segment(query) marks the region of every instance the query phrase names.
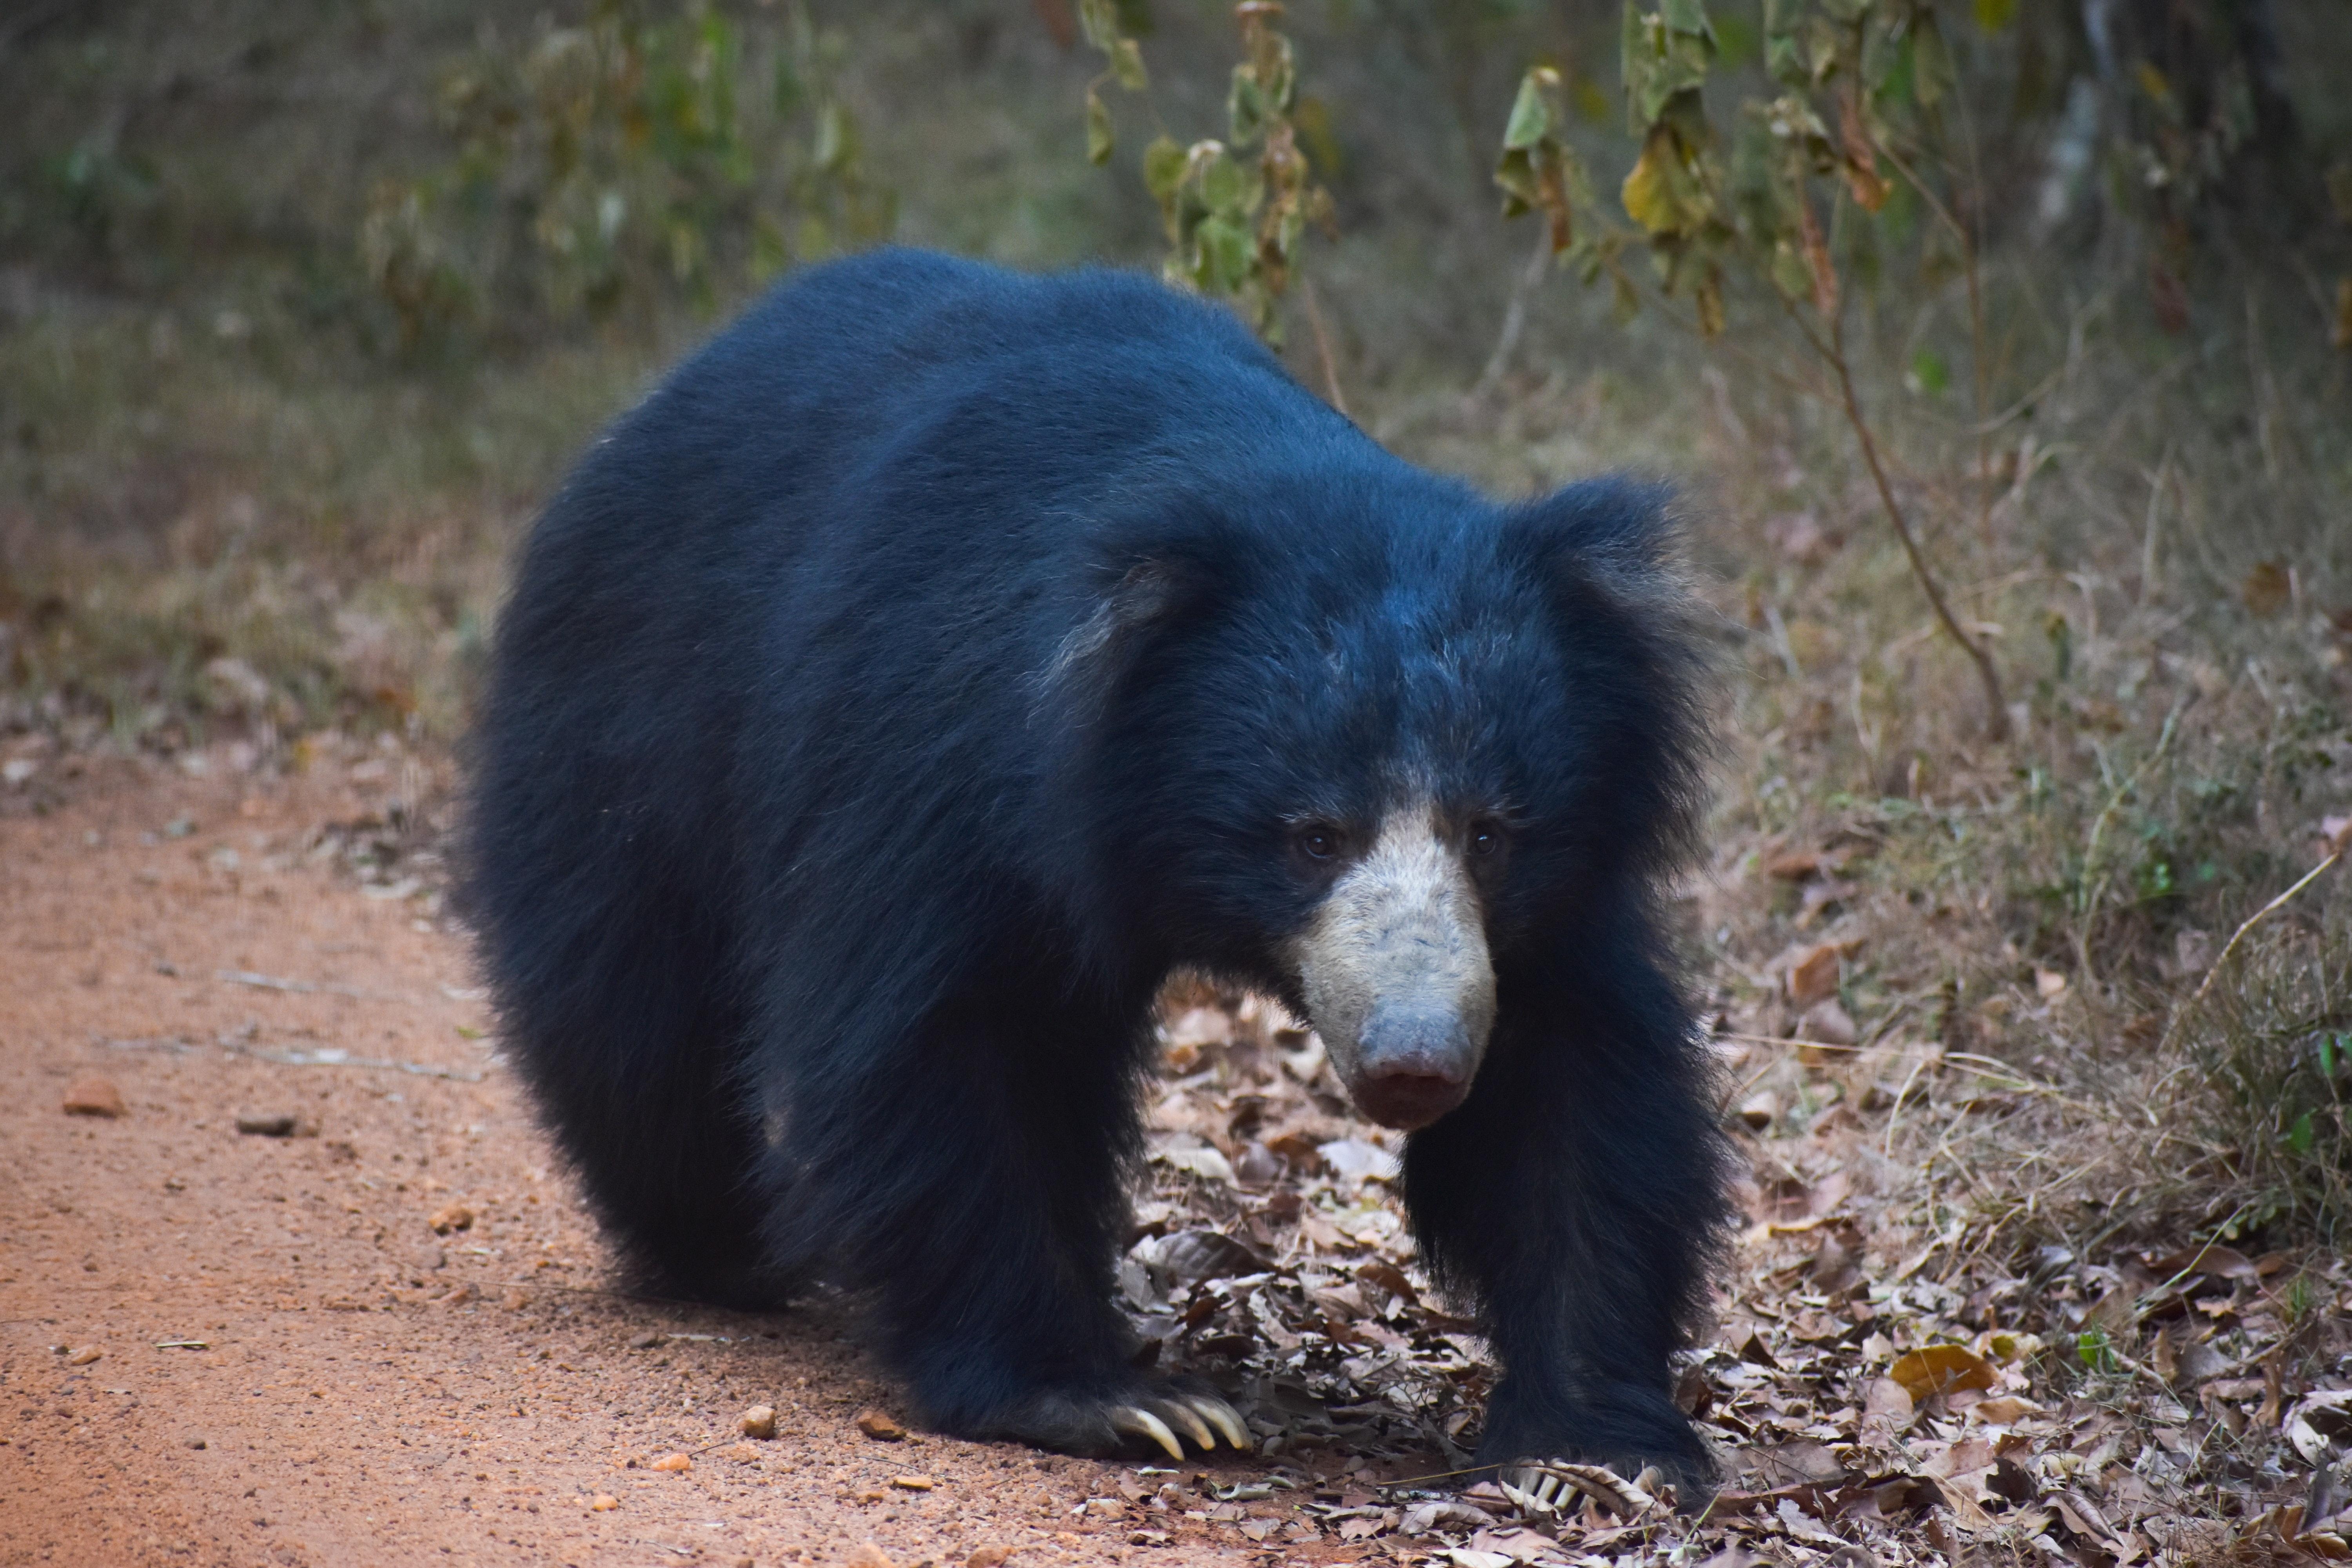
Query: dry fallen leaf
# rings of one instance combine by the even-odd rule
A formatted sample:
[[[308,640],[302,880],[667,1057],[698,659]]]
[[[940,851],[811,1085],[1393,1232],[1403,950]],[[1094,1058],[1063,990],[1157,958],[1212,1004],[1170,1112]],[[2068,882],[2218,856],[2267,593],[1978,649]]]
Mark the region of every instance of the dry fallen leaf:
[[[1988,1390],[1995,1385],[1997,1374],[1990,1363],[1963,1345],[1942,1343],[1926,1346],[1899,1356],[1888,1369],[1887,1377],[1902,1386],[1916,1403],[1962,1389]]]
[[[1790,1000],[1801,1007],[1807,1007],[1835,995],[1840,976],[1841,959],[1840,945],[1833,942],[1824,942],[1805,951],[1789,969],[1786,983]]]
[[[2256,563],[2249,572],[2242,585],[2242,596],[2248,609],[2255,616],[2266,618],[2276,615],[2287,607],[2293,597],[2293,580],[2286,563],[2275,559]]]

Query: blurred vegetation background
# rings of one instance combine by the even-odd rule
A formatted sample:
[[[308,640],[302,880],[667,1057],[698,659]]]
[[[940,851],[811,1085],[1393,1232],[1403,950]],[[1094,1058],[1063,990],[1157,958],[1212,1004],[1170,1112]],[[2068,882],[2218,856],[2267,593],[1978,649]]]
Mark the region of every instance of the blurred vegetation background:
[[[2352,21],[2336,0],[1300,0],[1283,7],[1181,0],[16,0],[0,33],[0,810],[43,809],[88,755],[262,769],[299,766],[304,736],[385,734],[422,750],[458,741],[510,547],[573,453],[753,291],[798,266],[890,239],[1041,268],[1096,259],[1162,268],[1240,301],[1311,384],[1403,454],[1513,494],[1627,464],[1673,474],[1689,497],[1691,563],[1724,653],[1723,765],[1709,859],[1685,898],[1720,1030],[1759,1044],[1736,1069],[1771,1138],[1884,1122],[1882,1184],[1915,1194],[1916,1230],[1948,1247],[2092,1246],[2129,1235],[2333,1235],[2347,1212],[2352,902],[2326,873],[2232,943],[2240,924],[2326,858],[2352,792]],[[1834,1016],[1813,991],[1831,946]]]

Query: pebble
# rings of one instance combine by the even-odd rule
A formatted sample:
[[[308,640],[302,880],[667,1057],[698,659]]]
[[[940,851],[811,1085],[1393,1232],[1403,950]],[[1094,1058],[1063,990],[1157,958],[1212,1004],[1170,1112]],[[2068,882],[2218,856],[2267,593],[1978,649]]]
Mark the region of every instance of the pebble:
[[[740,1429],[745,1436],[762,1440],[772,1439],[776,1433],[776,1413],[772,1405],[760,1405],[750,1407],[742,1414],[739,1423]]]
[[[599,1493],[592,1497],[588,1506],[593,1511],[605,1511],[617,1509],[619,1505],[618,1499],[609,1494]]]
[[[928,1492],[934,1489],[935,1483],[930,1477],[914,1474],[893,1476],[891,1485],[901,1489],[919,1492]]]
[[[192,1450],[205,1450],[207,1447],[207,1440],[202,1436],[191,1436],[185,1439],[185,1446]]]
[[[629,1348],[636,1350],[645,1350],[657,1347],[665,1342],[666,1336],[658,1331],[646,1331],[633,1337],[628,1342]]]
[[[854,1419],[856,1426],[868,1437],[879,1441],[894,1442],[905,1439],[907,1430],[891,1416],[877,1408],[869,1407],[859,1412]]]
[[[1013,1549],[1002,1545],[985,1544],[975,1548],[967,1558],[965,1568],[1000,1568],[1012,1555]]]
[[[62,1104],[64,1114],[120,1119],[128,1113],[128,1108],[120,1090],[111,1080],[101,1077],[90,1076],[74,1079],[68,1088]]]
[[[686,1454],[679,1452],[667,1455],[653,1461],[649,1468],[656,1471],[676,1472],[689,1471],[692,1468],[692,1460]]]
[[[72,1350],[67,1356],[65,1364],[71,1366],[83,1366],[94,1363],[101,1359],[104,1352],[99,1346],[89,1345]]]
[[[477,1215],[469,1206],[462,1203],[452,1203],[433,1213],[427,1220],[428,1226],[437,1235],[447,1235],[453,1232],[467,1230],[474,1225]]]
[[[255,1114],[236,1116],[235,1125],[240,1134],[277,1138],[290,1138],[296,1131],[297,1119],[289,1114]]]
[[[898,1568],[892,1560],[875,1542],[867,1541],[859,1543],[849,1552],[845,1560],[849,1568]]]

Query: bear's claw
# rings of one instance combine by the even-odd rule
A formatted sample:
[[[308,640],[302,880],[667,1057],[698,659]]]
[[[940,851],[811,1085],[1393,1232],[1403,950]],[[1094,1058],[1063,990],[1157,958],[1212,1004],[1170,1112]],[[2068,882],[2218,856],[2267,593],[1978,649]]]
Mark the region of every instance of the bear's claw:
[[[1579,1493],[1591,1496],[1613,1511],[1628,1517],[1645,1511],[1655,1500],[1654,1493],[1666,1479],[1657,1466],[1645,1467],[1631,1483],[1606,1468],[1556,1460],[1528,1460],[1502,1468],[1499,1478],[1507,1489],[1527,1494],[1546,1513],[1568,1508]]]
[[[1214,1449],[1218,1434],[1237,1452],[1252,1447],[1238,1414],[1222,1399],[1202,1394],[1184,1394],[1154,1402],[1152,1407],[1124,1405],[1113,1408],[1110,1417],[1113,1426],[1122,1433],[1149,1439],[1180,1462],[1186,1455],[1178,1430],[1203,1452]]]
[[[1111,1413],[1112,1425],[1122,1432],[1148,1437],[1167,1451],[1171,1457],[1180,1461],[1184,1458],[1183,1448],[1172,1431],[1158,1415],[1139,1406],[1119,1406]]]
[[[1192,1406],[1225,1437],[1230,1447],[1237,1451],[1248,1451],[1253,1446],[1239,1414],[1222,1399],[1195,1395],[1191,1400]]]

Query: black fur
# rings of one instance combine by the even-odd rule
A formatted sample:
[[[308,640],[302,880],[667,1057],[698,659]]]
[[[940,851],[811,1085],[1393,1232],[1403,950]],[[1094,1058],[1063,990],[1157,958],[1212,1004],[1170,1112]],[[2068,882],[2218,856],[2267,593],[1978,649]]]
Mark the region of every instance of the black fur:
[[[749,1308],[775,1305],[814,1272],[875,1292],[887,1348],[932,1425],[1095,1451],[1116,1446],[1104,1406],[1141,1390],[1111,1293],[1154,990],[1180,964],[1300,1000],[1283,952],[1319,893],[1285,847],[1298,816],[1369,822],[1408,780],[1511,824],[1510,858],[1487,891],[1500,1022],[1469,1102],[1411,1140],[1404,1183],[1416,1231],[1441,1279],[1485,1313],[1506,1374],[1488,1415],[1483,1458],[1569,1455],[1705,1470],[1703,1448],[1669,1399],[1668,1359],[1697,1312],[1722,1213],[1720,1149],[1652,889],[1690,833],[1696,737],[1690,662],[1658,564],[1662,496],[1613,479],[1509,507],[1399,461],[1297,386],[1229,314],[1133,277],[1098,270],[1035,279],[925,254],[892,250],[814,270],[768,297],[617,424],[580,466],[530,536],[499,635],[471,805],[472,901],[509,1046],[602,1219],[646,1284]]]

